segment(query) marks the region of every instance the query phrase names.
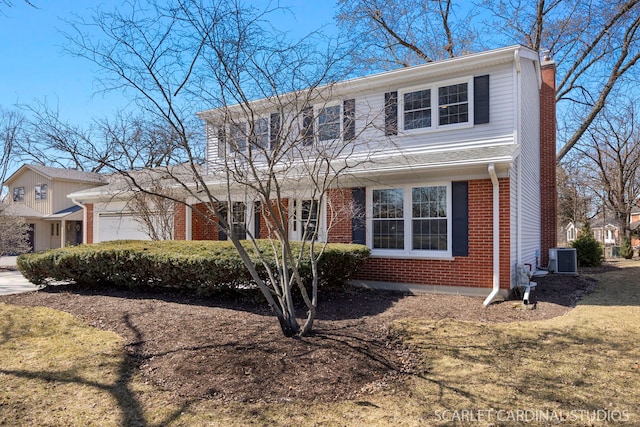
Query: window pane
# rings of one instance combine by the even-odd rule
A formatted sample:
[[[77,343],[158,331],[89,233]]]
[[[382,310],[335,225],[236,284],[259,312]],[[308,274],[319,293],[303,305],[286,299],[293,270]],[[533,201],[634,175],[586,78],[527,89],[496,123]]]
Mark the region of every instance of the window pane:
[[[404,109],[404,129],[408,130],[429,127],[431,126],[431,107],[430,90],[421,90],[404,94],[404,101],[403,105]]]
[[[444,125],[468,122],[468,83],[463,83],[439,88],[438,88],[439,110],[439,125]]]
[[[232,206],[231,219],[231,225],[233,234],[242,240],[246,239],[246,205],[242,202],[233,202]]]
[[[412,189],[412,247],[416,250],[431,250],[446,251],[448,239],[447,228],[447,212],[446,199],[447,191],[445,186],[433,186],[431,187],[420,187]]]
[[[398,188],[396,189],[391,189],[373,190],[372,194],[373,198],[373,247],[377,249],[404,249],[404,228],[403,189]]]
[[[305,240],[311,240],[316,237],[318,220],[318,204],[317,200],[303,200],[301,204],[301,210],[300,214],[301,218],[301,227],[300,229],[304,231],[302,238]]]
[[[261,118],[256,121],[254,125],[254,135],[255,145],[261,148],[265,149],[268,147],[269,139],[269,129],[268,120],[265,118]]]
[[[373,218],[403,218],[403,189],[397,188],[399,189],[393,189],[373,190]]]
[[[231,147],[233,151],[242,152],[246,151],[247,145],[247,140],[245,128],[246,128],[244,123],[239,124],[234,124],[230,125]]]
[[[338,105],[336,106],[321,108],[318,118],[319,136],[319,140],[323,141],[326,140],[334,140],[340,138],[340,121],[341,117],[340,113],[341,107]]]
[[[404,249],[404,220],[373,220],[373,249]]]

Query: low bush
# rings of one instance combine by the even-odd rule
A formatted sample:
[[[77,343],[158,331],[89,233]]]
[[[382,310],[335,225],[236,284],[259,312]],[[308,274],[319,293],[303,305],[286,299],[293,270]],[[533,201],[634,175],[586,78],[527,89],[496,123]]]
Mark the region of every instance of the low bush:
[[[50,250],[42,253],[24,254],[18,257],[18,268],[27,279],[37,285],[43,286],[54,281],[71,281],[82,286],[100,286],[133,288],[143,286],[176,288],[202,294],[210,294],[226,289],[238,289],[252,284],[251,276],[231,242],[220,241],[115,241]],[[369,254],[369,249],[363,245],[329,244],[319,261],[319,285],[324,287],[343,284],[362,266]],[[278,271],[271,241],[257,241],[258,247],[273,271]],[[311,284],[312,271],[307,247],[303,254],[300,272],[306,284]],[[266,270],[260,262],[257,251],[247,241],[246,248],[262,277],[266,279]],[[301,242],[291,242],[292,248],[296,254],[300,249]]]

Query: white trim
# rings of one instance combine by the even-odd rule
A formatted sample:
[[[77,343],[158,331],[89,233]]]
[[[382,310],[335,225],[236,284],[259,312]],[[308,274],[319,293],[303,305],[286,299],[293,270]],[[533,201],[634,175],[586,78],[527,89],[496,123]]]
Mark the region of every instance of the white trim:
[[[366,244],[371,250],[371,256],[379,258],[398,258],[431,259],[449,260],[453,259],[452,254],[452,201],[451,182],[449,181],[415,182],[393,185],[366,187]],[[446,192],[447,214],[445,219],[447,220],[447,251],[427,250],[412,250],[413,226],[412,203],[411,193],[413,188],[428,187],[440,187],[442,186],[446,187]],[[403,189],[403,208],[404,234],[404,249],[373,249],[373,190],[383,190],[384,189]]]
[[[473,76],[466,76],[466,77],[433,82],[404,88],[398,90],[398,134],[416,135],[448,130],[456,130],[470,128],[474,127],[474,93]],[[468,118],[467,122],[443,125],[439,125],[439,104],[438,89],[444,87],[458,84],[467,83],[468,99],[467,98],[468,111]],[[430,94],[431,126],[427,127],[412,129],[405,129],[404,116],[404,94],[415,92],[422,90],[430,90]]]

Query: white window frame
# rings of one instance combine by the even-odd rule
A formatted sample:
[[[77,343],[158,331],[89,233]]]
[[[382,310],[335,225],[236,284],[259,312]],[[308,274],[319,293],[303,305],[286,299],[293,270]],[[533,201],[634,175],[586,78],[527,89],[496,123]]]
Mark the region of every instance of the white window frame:
[[[474,126],[474,96],[473,76],[467,76],[467,77],[435,82],[428,84],[420,85],[404,88],[398,91],[398,129],[400,133],[408,134],[427,133],[438,131],[460,129],[470,128]],[[438,89],[444,87],[449,86],[466,83],[468,90],[468,121],[459,123],[442,125],[439,124],[439,102]],[[422,90],[430,90],[431,102],[431,126],[427,127],[405,130],[404,105],[404,95],[410,93]]]
[[[35,185],[34,190],[34,196],[35,200],[37,200],[42,201],[47,200],[48,192],[48,186],[45,182],[45,184],[39,184]]]
[[[314,108],[316,132],[315,140],[320,143],[323,143],[335,141],[341,141],[343,133],[343,116],[344,118],[343,103],[341,102],[332,102]],[[321,139],[321,130],[320,117],[323,111],[330,108],[337,108],[338,108],[337,122],[338,126],[338,133],[335,138]]]
[[[290,240],[301,241],[303,236],[302,204],[306,201],[312,200],[312,197],[297,197],[289,199],[289,204],[288,208],[289,214],[289,232]],[[317,229],[316,242],[326,242],[326,204],[322,203],[319,209],[317,221]],[[317,199],[313,199],[317,202]]]
[[[25,194],[25,189],[24,185],[19,187],[13,187],[12,192],[12,201],[15,202],[24,202],[26,193]],[[15,196],[20,196],[18,197]]]
[[[366,244],[371,250],[372,256],[380,257],[399,258],[422,258],[453,259],[452,254],[452,201],[451,182],[440,182],[435,182],[403,184],[375,187],[368,187],[366,191]],[[446,187],[446,197],[447,211],[446,215],[447,225],[447,250],[440,250],[412,249],[413,245],[413,225],[412,204],[412,189],[423,187],[442,187]],[[399,189],[403,189],[403,210],[404,230],[404,249],[373,249],[373,191],[385,189]]]

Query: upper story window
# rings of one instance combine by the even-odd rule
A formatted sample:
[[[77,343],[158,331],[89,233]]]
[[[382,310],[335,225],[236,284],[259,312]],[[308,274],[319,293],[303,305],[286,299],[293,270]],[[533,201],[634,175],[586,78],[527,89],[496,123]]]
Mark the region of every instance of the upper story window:
[[[326,107],[319,109],[318,120],[318,139],[321,141],[340,139],[341,129],[341,108],[339,104],[335,106]]]
[[[385,124],[385,136],[398,135],[398,130],[410,132],[418,130],[434,130],[447,127],[466,127],[480,124],[489,123],[490,116],[489,75],[483,75],[448,82],[444,84],[433,84],[420,87],[409,88],[403,91],[392,91],[384,94],[385,100],[384,114]]]
[[[232,152],[239,152],[246,153],[250,143],[253,148],[264,150],[272,149],[278,144],[280,137],[280,131],[281,123],[280,114],[276,113],[272,113],[267,117],[260,117],[252,123],[242,122],[229,125],[228,130],[229,141],[228,144]],[[225,153],[225,132],[221,128],[218,134],[218,156],[223,157]]]
[[[47,184],[40,184],[35,186],[35,200],[46,200],[47,198]]]
[[[254,124],[253,134],[254,142],[255,146],[265,149],[269,148],[269,122],[267,118],[259,118]]]
[[[24,187],[14,187],[13,190],[13,201],[15,202],[19,202],[24,201],[25,195],[25,191]]]
[[[469,121],[468,87],[468,83],[461,83],[438,88],[439,125],[446,125],[458,123],[464,123]]]
[[[247,149],[246,123],[240,123],[236,124],[231,124],[229,131],[230,131],[230,142],[232,151],[237,152],[245,152]]]
[[[341,140],[345,142],[352,141],[355,137],[355,116],[356,104],[355,99],[346,99],[341,104],[333,105],[327,105],[315,108],[310,106],[304,108],[302,112],[302,126],[301,133],[303,145],[311,145],[316,141],[320,142]]]
[[[422,128],[431,127],[431,89],[405,93],[403,97],[404,102],[403,107],[404,129],[407,130]]]

